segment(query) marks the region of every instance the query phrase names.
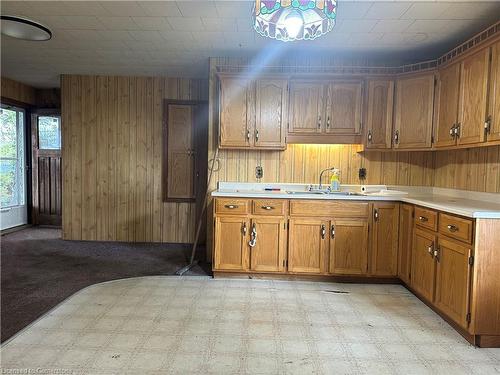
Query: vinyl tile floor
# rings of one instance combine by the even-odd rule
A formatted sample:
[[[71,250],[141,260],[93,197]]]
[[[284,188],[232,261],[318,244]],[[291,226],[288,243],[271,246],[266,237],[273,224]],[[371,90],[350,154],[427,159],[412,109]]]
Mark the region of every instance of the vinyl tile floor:
[[[78,292],[1,346],[2,373],[29,373],[35,370],[39,373],[76,374],[373,374],[500,374],[500,349],[478,349],[470,345],[436,314],[400,285],[372,285],[285,281],[214,279],[207,277],[158,276],[126,279],[97,284]]]

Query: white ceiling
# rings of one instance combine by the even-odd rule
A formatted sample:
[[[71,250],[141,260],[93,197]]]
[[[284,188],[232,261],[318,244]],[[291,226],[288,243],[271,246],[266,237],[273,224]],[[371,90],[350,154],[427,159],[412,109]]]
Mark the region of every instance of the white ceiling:
[[[47,42],[28,42],[1,36],[1,75],[38,87],[59,87],[59,74],[163,75],[189,77],[207,77],[208,56],[253,56],[264,50],[283,55],[300,53],[330,56],[382,57],[413,62],[436,57],[500,19],[500,1],[455,0],[413,1],[358,1],[339,0],[336,26],[330,34],[312,42],[286,43],[268,40],[257,35],[251,28],[252,1],[1,1],[1,14],[26,16],[47,25],[53,32],[53,39]]]

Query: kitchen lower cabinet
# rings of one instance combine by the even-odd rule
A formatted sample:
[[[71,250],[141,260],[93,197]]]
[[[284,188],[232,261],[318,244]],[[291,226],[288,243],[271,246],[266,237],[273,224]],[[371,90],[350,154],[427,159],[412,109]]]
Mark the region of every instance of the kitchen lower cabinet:
[[[436,275],[435,305],[445,314],[461,326],[467,328],[469,321],[471,280],[472,264],[472,247],[443,238],[439,238],[435,259],[437,264]]]
[[[400,204],[399,227],[399,238],[398,271],[398,277],[408,285],[410,284],[411,276],[411,256],[413,236],[414,218],[414,206],[406,204]]]
[[[220,216],[215,218],[215,236],[214,259],[214,268],[218,270],[233,271],[243,271],[248,269],[248,250],[247,246],[249,223],[247,217],[233,216]]]
[[[368,266],[368,221],[361,219],[340,219],[331,221],[330,230],[329,267],[329,273],[333,274],[350,275],[366,275]]]
[[[284,218],[278,217],[265,217],[263,218],[252,218],[251,223],[248,243],[250,256],[250,270],[257,272],[283,272],[285,268],[286,236],[286,223]]]
[[[412,262],[411,287],[424,298],[431,302],[434,300],[435,274],[436,265],[434,259],[434,254],[437,244],[437,236],[417,228],[416,227],[414,235],[412,254]]]
[[[378,276],[396,276],[398,272],[398,236],[399,214],[399,203],[392,203],[378,202],[373,204],[373,210],[371,244],[371,265],[370,274]]]
[[[300,273],[321,274],[326,272],[326,250],[328,247],[328,238],[327,233],[328,221],[320,219],[308,218],[290,218],[289,238],[288,261],[288,271],[294,273]]]

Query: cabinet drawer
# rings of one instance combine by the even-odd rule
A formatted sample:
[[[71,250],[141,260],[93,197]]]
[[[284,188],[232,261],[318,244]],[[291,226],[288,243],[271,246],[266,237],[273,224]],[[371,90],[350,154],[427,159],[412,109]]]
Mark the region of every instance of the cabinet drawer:
[[[248,213],[249,209],[249,204],[250,200],[241,199],[233,198],[222,198],[224,199],[217,198],[215,204],[215,209],[218,214],[222,213],[227,214],[244,214]]]
[[[432,210],[427,209],[420,207],[415,207],[415,224],[418,226],[429,229],[433,231],[437,231],[438,227],[438,213]]]
[[[473,222],[472,220],[449,215],[440,212],[439,217],[439,232],[445,235],[470,244],[472,243],[472,238]]]
[[[262,199],[254,199],[252,203],[252,213],[257,215],[278,216],[284,216],[286,212],[287,201],[283,200],[267,199],[268,200]]]
[[[290,200],[290,215],[303,216],[322,217],[320,216],[328,217],[332,216],[337,217],[368,217],[368,212],[369,204],[365,202],[343,202],[319,200]]]

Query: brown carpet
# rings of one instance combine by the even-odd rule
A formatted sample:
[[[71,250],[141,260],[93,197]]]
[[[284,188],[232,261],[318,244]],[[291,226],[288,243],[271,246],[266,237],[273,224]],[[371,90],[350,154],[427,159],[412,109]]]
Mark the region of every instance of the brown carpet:
[[[59,229],[33,227],[2,236],[1,243],[1,341],[4,341],[65,299],[84,287],[100,282],[129,277],[156,275],[173,275],[177,269],[186,265],[186,258],[191,249],[191,245],[103,242],[63,241]],[[193,275],[207,275],[210,271],[210,265],[203,263],[186,274]],[[204,249],[199,248],[199,253],[204,255]]]

